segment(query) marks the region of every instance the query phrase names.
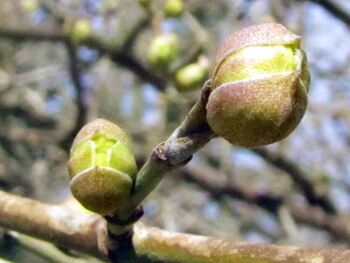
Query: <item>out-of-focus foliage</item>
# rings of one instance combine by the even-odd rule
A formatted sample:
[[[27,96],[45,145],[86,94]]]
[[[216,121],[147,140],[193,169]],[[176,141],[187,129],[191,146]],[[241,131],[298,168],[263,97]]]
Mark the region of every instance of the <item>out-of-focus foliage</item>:
[[[84,122],[100,117],[113,121],[125,130],[131,138],[140,165],[154,146],[166,138],[181,121],[201,93],[197,90],[183,94],[176,90],[174,77],[177,70],[196,61],[199,56],[207,56],[210,64],[220,43],[231,33],[253,23],[278,21],[302,37],[304,49],[308,56],[312,74],[307,113],[296,131],[285,140],[267,147],[268,152],[291,161],[314,187],[315,193],[330,200],[336,211],[326,211],[330,217],[350,219],[350,26],[313,1],[225,0],[212,1],[192,0],[184,1],[184,11],[178,18],[164,17],[164,1],[153,1],[153,16],[136,1],[124,0],[0,0],[0,185],[2,189],[53,203],[59,203],[70,197],[67,167],[68,151],[66,141],[72,142],[71,132],[75,127],[81,114],[85,114]],[[205,234],[255,242],[269,242],[307,246],[349,246],[350,240],[333,233],[328,228],[294,217],[293,207],[318,207],[307,199],[308,189],[302,189],[293,176],[293,170],[280,169],[276,163],[267,160],[258,152],[232,146],[222,139],[215,139],[193,157],[187,168],[171,173],[144,203],[145,212],[144,221],[169,230]],[[138,76],[137,71],[124,66],[131,61],[115,63],[113,57],[80,40],[88,37],[85,24],[83,38],[74,42],[73,48],[61,41],[36,41],[35,31],[67,36],[67,30],[80,21],[91,23],[91,35],[113,51],[128,54],[152,73],[167,80],[161,90]],[[147,56],[152,40],[161,33],[172,33],[178,35],[180,47],[179,54],[166,71],[148,68]],[[270,211],[268,200],[262,200],[262,204],[248,199],[253,194],[282,197],[284,205]],[[209,177],[214,186],[225,186],[226,191],[217,192],[192,176]],[[350,15],[350,7],[347,1],[332,1]],[[251,195],[241,196],[229,188],[251,193]],[[23,32],[22,37],[8,35],[8,31]],[[0,246],[0,258],[4,252]]]

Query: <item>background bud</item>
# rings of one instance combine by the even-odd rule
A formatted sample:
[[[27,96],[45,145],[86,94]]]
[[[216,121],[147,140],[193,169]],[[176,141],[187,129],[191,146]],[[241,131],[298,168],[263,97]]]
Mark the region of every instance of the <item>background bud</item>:
[[[85,19],[80,19],[76,21],[75,22],[73,25],[70,33],[73,40],[73,41],[78,42],[82,41],[90,37],[92,33],[92,30],[91,25],[89,20]]]
[[[73,143],[70,154],[70,159],[68,165],[69,173],[71,177],[71,181],[70,185],[73,196],[86,208],[102,215],[110,214],[118,209],[128,196],[131,188],[134,177],[137,171],[135,160],[132,151],[130,143],[125,133],[116,125],[104,119],[98,119],[89,123],[82,128],[76,137]]]
[[[201,58],[198,62],[190,64],[182,68],[177,71],[175,77],[175,81],[177,89],[181,92],[191,91],[200,88],[207,76],[208,70],[208,60],[205,58]]]
[[[182,14],[184,7],[183,0],[166,0],[164,8],[165,15],[169,17],[178,17]]]
[[[167,70],[170,64],[170,63],[174,61],[178,55],[179,51],[179,42],[178,37],[174,34],[163,34],[155,37],[151,44],[149,49],[147,58],[150,65],[158,69]]]
[[[280,24],[269,23],[271,24],[261,24],[248,27],[234,34],[219,48],[216,60],[216,64],[212,78],[212,91],[207,102],[207,121],[215,133],[233,144],[248,147],[256,147],[273,143],[286,137],[297,127],[305,112],[307,104],[307,93],[310,80],[308,67],[305,53],[300,48],[300,37],[292,33]]]
[[[23,9],[24,10],[28,12],[33,12],[37,10],[39,6],[39,4],[38,0],[21,0],[20,3],[20,5]]]

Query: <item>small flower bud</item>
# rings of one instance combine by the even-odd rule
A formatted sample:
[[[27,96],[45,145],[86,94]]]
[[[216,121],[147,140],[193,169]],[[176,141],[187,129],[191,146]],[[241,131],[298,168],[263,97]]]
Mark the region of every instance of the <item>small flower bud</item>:
[[[130,143],[125,133],[116,125],[104,119],[98,119],[89,123],[82,128],[74,140],[70,153],[70,159],[68,165],[69,173],[71,177],[71,181],[70,185],[73,196],[86,208],[102,215],[110,214],[116,211],[128,197],[137,169]]]
[[[280,24],[269,23],[251,26],[235,33],[219,48],[212,80],[212,91],[207,102],[207,120],[213,131],[233,144],[246,147],[256,147],[273,143],[287,137],[299,124],[305,112],[307,105],[307,94],[310,78],[306,55],[300,47],[300,37],[292,33]]]
[[[164,8],[165,15],[168,17],[174,17],[174,18],[178,17],[182,14],[184,7],[183,0],[166,0]]]
[[[195,63],[190,64],[178,70],[175,75],[175,82],[177,89],[181,92],[191,91],[200,88],[207,76],[208,70],[208,63],[207,59],[203,58],[203,59]]]
[[[152,42],[149,49],[147,58],[150,65],[153,67],[164,71],[168,69],[170,64],[175,60],[178,55],[179,51],[179,42],[178,37],[174,34],[164,34],[156,37]]]
[[[91,24],[89,20],[85,19],[78,19],[73,25],[70,34],[73,40],[73,41],[78,42],[84,41],[85,40],[91,36],[92,32]]]

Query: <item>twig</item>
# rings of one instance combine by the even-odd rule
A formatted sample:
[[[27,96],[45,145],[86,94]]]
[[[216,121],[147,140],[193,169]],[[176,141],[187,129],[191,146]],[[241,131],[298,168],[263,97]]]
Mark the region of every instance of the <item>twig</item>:
[[[131,48],[134,46],[134,43],[137,38],[142,31],[149,26],[151,22],[151,18],[148,16],[146,16],[138,21],[138,22],[131,32],[127,38],[124,42],[121,49],[125,51],[125,53],[130,53]]]

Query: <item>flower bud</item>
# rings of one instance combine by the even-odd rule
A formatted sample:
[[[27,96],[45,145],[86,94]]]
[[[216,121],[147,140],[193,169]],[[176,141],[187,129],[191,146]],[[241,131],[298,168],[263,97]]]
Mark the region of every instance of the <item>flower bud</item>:
[[[166,0],[164,8],[165,15],[168,17],[174,17],[174,18],[178,17],[182,14],[184,7],[183,0]]]
[[[124,132],[116,125],[104,119],[98,119],[89,123],[82,128],[74,140],[70,153],[70,159],[68,165],[69,173],[71,177],[71,181],[70,185],[73,196],[86,208],[102,215],[110,214],[116,211],[125,201],[128,196],[132,186],[134,177],[137,171],[136,165],[129,140]]]
[[[269,23],[251,26],[235,33],[219,48],[212,78],[212,91],[208,99],[207,108],[207,120],[213,131],[218,135],[235,145],[247,147],[256,147],[273,143],[287,137],[299,124],[305,112],[307,105],[307,94],[310,78],[306,55],[300,47],[300,37],[292,33],[280,24]]]
[[[207,76],[208,67],[208,63],[207,59],[203,58],[203,60],[201,60],[195,63],[190,64],[178,70],[175,75],[175,82],[177,89],[181,92],[191,91],[200,88]]]
[[[155,68],[163,70],[167,70],[170,64],[175,60],[178,55],[179,51],[179,42],[178,37],[174,34],[164,34],[156,37],[152,42],[150,46],[147,58],[150,65]]]
[[[72,38],[75,42],[80,42],[85,40],[91,36],[92,32],[90,21],[86,19],[78,19],[73,25],[70,34]]]

